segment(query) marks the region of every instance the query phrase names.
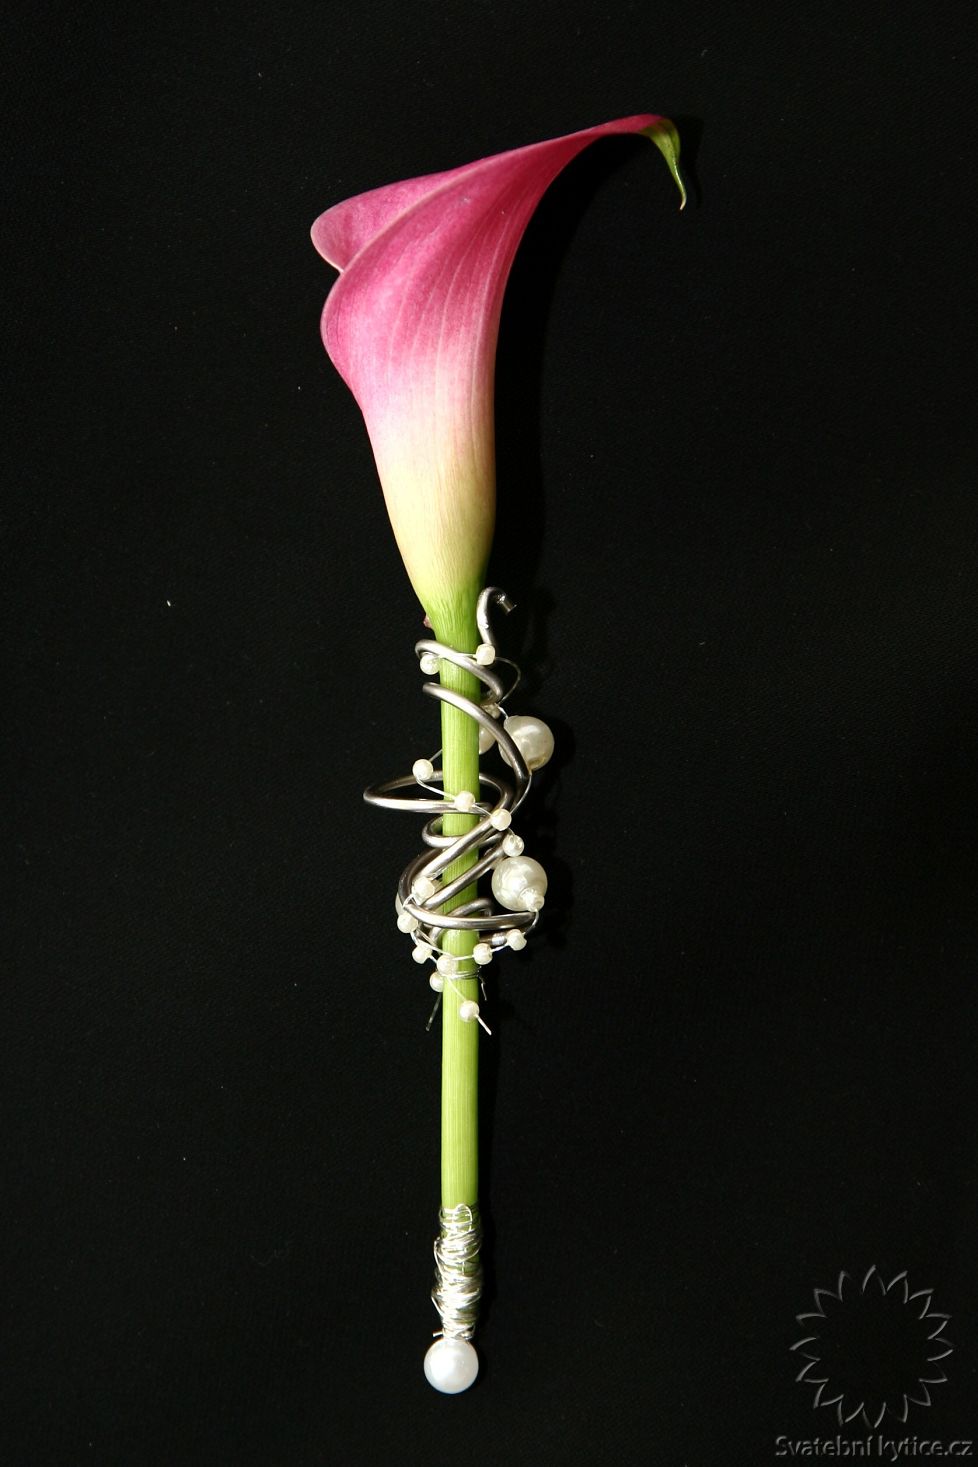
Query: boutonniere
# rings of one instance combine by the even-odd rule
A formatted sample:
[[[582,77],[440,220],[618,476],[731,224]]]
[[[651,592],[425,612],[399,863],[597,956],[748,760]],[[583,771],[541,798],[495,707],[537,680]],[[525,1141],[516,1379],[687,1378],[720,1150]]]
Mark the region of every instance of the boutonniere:
[[[485,973],[492,958],[522,947],[544,904],[547,877],[512,829],[512,818],[554,745],[542,720],[506,712],[519,673],[497,653],[490,617],[494,605],[509,606],[503,593],[483,587],[495,520],[494,375],[499,320],[509,270],[526,227],[547,186],[589,143],[611,134],[645,134],[661,150],[684,201],[677,130],[667,118],[641,114],[479,160],[461,167],[381,187],[334,205],[318,218],[311,231],[316,248],[340,273],[327,298],[322,318],[323,344],[363,412],[392,526],[406,569],[434,635],[416,644],[422,672],[439,678],[424,687],[441,705],[441,747],[435,756],[415,759],[412,774],[367,790],[368,800],[423,813],[425,850],[406,867],[397,890],[396,917],[442,1006],[442,1188],[433,1297],[441,1319],[441,1335],[425,1356],[428,1381],[447,1394],[464,1390],[475,1380],[479,1364],[472,1344],[481,1284],[477,1159],[477,1072]],[[502,756],[499,774],[479,767],[494,745]]]

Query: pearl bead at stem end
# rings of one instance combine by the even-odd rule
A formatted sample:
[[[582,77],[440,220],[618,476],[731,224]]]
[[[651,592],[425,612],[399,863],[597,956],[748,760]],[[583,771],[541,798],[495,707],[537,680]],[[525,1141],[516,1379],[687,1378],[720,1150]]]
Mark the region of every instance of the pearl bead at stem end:
[[[478,1375],[479,1363],[476,1349],[467,1341],[442,1336],[434,1342],[426,1353],[424,1361],[424,1373],[430,1385],[440,1392],[446,1394],[457,1394],[471,1387]]]

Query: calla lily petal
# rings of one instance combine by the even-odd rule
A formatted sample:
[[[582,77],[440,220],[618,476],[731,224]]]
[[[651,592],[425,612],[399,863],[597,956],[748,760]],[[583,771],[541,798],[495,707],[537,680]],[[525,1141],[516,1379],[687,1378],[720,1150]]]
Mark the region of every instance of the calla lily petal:
[[[472,608],[483,577],[493,532],[495,492],[493,394],[496,341],[505,286],[518,245],[541,196],[560,171],[593,140],[615,133],[646,133],[662,151],[678,184],[678,136],[668,119],[646,114],[614,121],[563,137],[496,155],[459,168],[374,189],[330,208],[313,225],[312,240],[323,257],[342,272],[323,311],[322,332],[326,349],[363,411],[395,535],[412,583],[438,635],[447,635]]]

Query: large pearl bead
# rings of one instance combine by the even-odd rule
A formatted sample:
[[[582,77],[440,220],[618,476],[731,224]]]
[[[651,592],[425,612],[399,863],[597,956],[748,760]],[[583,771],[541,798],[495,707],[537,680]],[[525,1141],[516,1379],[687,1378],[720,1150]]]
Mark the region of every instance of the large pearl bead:
[[[542,767],[550,760],[554,751],[554,737],[552,731],[544,721],[532,715],[513,715],[504,721],[503,727],[515,742],[531,772]]]
[[[447,1337],[443,1337],[436,1340],[428,1350],[424,1360],[424,1371],[427,1381],[437,1390],[446,1394],[456,1394],[468,1389],[474,1382],[478,1373],[479,1364],[476,1349],[467,1341]]]
[[[492,877],[492,892],[501,906],[514,911],[536,910],[542,906],[548,883],[546,872],[540,863],[527,856],[506,857],[494,870]]]

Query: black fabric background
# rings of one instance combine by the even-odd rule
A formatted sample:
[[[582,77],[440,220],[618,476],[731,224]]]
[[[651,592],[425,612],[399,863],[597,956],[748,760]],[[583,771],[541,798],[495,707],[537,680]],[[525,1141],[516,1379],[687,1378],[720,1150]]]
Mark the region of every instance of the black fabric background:
[[[960,11],[867,5],[480,4],[45,6],[9,18],[5,350],[13,409],[5,436],[11,772],[7,790],[13,953],[2,984],[5,1337],[0,1434],[12,1467],[443,1462],[719,1464],[776,1461],[777,1443],[840,1430],[795,1379],[796,1315],[842,1271],[900,1273],[950,1315],[948,1381],[889,1436],[975,1437],[974,972],[978,944],[978,720],[971,116],[965,102],[975,54]],[[527,673],[519,704],[551,721],[560,746],[523,829],[553,881],[542,937],[495,975],[482,1087],[490,1270],[477,1389],[440,1399],[421,1378],[438,1188],[438,1036],[424,1034],[429,998],[391,920],[395,877],[417,842],[411,822],[367,809],[359,791],[438,744],[411,653],[420,618],[389,533],[360,416],[320,346],[317,317],[333,276],[307,242],[313,217],[349,194],[643,109],[680,120],[692,198],[682,216],[661,159],[641,140],[604,141],[568,170],[539,209],[513,273],[499,355],[500,520],[492,574],[520,603],[505,638]],[[845,1321],[886,1390],[902,1366],[903,1334]]]

